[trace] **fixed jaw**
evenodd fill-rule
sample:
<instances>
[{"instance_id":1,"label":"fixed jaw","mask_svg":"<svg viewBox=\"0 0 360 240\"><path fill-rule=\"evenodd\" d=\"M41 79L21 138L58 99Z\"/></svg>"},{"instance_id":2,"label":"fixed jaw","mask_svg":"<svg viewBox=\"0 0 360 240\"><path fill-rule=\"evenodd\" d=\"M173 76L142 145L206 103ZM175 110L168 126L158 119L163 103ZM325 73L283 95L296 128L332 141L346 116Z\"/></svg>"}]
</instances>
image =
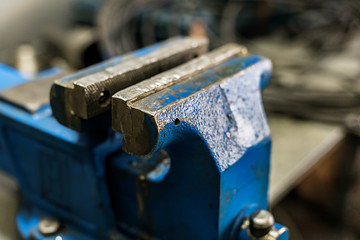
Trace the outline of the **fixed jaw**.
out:
<instances>
[{"instance_id":1,"label":"fixed jaw","mask_svg":"<svg viewBox=\"0 0 360 240\"><path fill-rule=\"evenodd\" d=\"M92 119L110 110L111 106L111 96L117 92L152 76L179 65L206 52L208 45L208 40L203 38L196 38L187 37L183 38L174 38L158 44L134 52L90 67L73 75L55 81L50 94L51 104L55 117L59 122L68 127L78 131L86 131L86 125L90 125Z\"/></svg>"}]
</instances>

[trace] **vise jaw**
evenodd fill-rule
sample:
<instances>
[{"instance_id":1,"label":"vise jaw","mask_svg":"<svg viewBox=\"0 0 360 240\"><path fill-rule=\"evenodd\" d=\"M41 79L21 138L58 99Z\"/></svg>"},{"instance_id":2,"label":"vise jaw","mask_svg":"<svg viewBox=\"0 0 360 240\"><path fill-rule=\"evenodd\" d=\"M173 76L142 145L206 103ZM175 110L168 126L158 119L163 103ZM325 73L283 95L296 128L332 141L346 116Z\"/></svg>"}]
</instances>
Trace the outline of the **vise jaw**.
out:
<instances>
[{"instance_id":1,"label":"vise jaw","mask_svg":"<svg viewBox=\"0 0 360 240\"><path fill-rule=\"evenodd\" d=\"M268 82L271 72L271 62L266 58L248 54L245 48L236 44L228 44L206 54L208 40L191 38L176 38L108 61L55 81L51 88L50 102L31 112L18 108L19 103L12 103L11 92L0 92L0 109L0 129L7 129L0 131L0 168L7 171L17 179L23 194L23 200L17 218L20 233L26 239L90 239L159 239L163 240L204 239L234 240L265 239L275 236L283 236L287 231L277 225L266 225L266 232L251 225L260 210L268 209L267 196L271 145L270 132L261 101L261 90ZM4 141L7 136L10 143L20 139L27 144L12 146ZM55 222L56 230L50 232L43 224ZM57 221L44 219L49 216Z\"/></svg>"},{"instance_id":2,"label":"vise jaw","mask_svg":"<svg viewBox=\"0 0 360 240\"><path fill-rule=\"evenodd\" d=\"M247 55L246 49L235 44L229 44L182 65L162 73L118 92L112 97L112 128L124 134L122 150L137 156L145 156L165 149L170 158L170 169L165 172L161 182L145 179L143 184L135 185L136 189L125 197L127 202L138 202L137 206L130 208L125 205L117 205L115 210L123 220L136 229L143 229L152 236L167 239L228 239L232 224L241 210L250 204L262 209L267 209L267 195L270 154L270 133L261 101L261 88L266 85L271 73L271 63L268 59L253 55ZM119 174L110 174L118 177L112 181L130 185L129 177L123 177L129 166L121 165ZM125 199L115 195L113 199Z\"/></svg>"},{"instance_id":3,"label":"vise jaw","mask_svg":"<svg viewBox=\"0 0 360 240\"><path fill-rule=\"evenodd\" d=\"M96 116L102 115L110 109L111 105L111 96L118 91L150 77L156 74L169 69L200 55L206 51L208 43L207 39L199 38L174 38L166 41L161 44L154 44L153 46L136 51L133 53L118 57L96 65L81 71L75 74L56 81L52 88L50 97L54 115L57 120L64 125L74 130L83 132L88 130L96 125Z\"/></svg>"}]
</instances>

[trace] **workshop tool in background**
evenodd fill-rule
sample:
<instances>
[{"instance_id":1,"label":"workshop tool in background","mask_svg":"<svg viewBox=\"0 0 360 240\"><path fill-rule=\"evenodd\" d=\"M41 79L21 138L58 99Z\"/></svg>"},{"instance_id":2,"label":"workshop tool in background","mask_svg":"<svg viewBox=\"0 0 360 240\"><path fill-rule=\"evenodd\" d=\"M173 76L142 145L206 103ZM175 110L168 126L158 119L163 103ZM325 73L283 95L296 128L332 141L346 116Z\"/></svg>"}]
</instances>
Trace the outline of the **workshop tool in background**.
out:
<instances>
[{"instance_id":1,"label":"workshop tool in background","mask_svg":"<svg viewBox=\"0 0 360 240\"><path fill-rule=\"evenodd\" d=\"M214 48L230 42L239 42L246 45L253 52L259 52L271 58L275 67L273 81L263 94L265 108L269 112L280 113L305 119L345 125L347 114L359 114L360 100L359 96L360 90L358 82L360 75L359 58L360 54L359 35L360 26L359 1L345 0L341 2L334 0L325 0L313 1L309 0L297 1L268 0L258 1L214 0L210 1L156 0L139 1L127 0L108 0L99 12L98 23L100 41L108 55L120 54L154 42L162 40L177 34L200 36L207 36L210 40L210 47Z\"/></svg>"},{"instance_id":2,"label":"workshop tool in background","mask_svg":"<svg viewBox=\"0 0 360 240\"><path fill-rule=\"evenodd\" d=\"M18 78L16 86L1 85L0 100L0 168L18 180L22 195L21 205L16 218L18 229L24 239L186 239L288 239L287 228L275 223L268 210L268 199L267 195L271 145L270 132L263 109L260 91L266 86L271 74L271 63L268 59L255 55L248 54L244 47L234 44L226 45L206 54L208 41L204 39L186 37L172 39L96 65L55 81L50 94L51 107L43 98L49 94L55 70L48 70L41 80L28 81L14 70L6 68L0 69L0 77Z\"/></svg>"}]
</instances>

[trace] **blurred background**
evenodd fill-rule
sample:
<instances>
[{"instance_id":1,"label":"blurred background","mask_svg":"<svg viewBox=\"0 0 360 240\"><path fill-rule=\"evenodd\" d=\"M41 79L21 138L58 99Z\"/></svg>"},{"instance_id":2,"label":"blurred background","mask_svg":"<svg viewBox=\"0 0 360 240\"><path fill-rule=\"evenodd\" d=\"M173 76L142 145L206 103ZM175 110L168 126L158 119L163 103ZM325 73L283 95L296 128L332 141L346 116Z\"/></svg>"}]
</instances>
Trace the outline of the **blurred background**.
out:
<instances>
[{"instance_id":1,"label":"blurred background","mask_svg":"<svg viewBox=\"0 0 360 240\"><path fill-rule=\"evenodd\" d=\"M1 0L0 5L0 62L12 66L28 76L34 76L47 69L56 67L70 73L103 60L177 35L206 36L210 39L210 47L215 48L229 42L236 42L244 45L253 53L268 57L273 61L274 69L272 80L263 94L265 109L268 115L273 138L272 169L270 184L270 205L278 222L289 227L292 240L315 239L360 239L360 137L360 30L360 2L356 0L240 0L236 1L202 0L67 0L58 1L38 0ZM4 176L0 176L0 211L5 218L0 218L0 239L14 239L15 228L9 219L13 219L17 204L18 194L16 183Z\"/></svg>"}]
</instances>

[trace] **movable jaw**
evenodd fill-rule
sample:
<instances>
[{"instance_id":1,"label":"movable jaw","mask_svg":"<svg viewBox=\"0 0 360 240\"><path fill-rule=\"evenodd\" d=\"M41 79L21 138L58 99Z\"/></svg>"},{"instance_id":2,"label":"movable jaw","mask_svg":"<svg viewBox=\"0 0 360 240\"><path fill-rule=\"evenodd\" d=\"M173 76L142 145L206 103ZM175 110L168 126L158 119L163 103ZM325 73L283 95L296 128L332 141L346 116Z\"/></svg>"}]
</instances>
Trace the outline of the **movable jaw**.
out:
<instances>
[{"instance_id":1,"label":"movable jaw","mask_svg":"<svg viewBox=\"0 0 360 240\"><path fill-rule=\"evenodd\" d=\"M170 169L159 183L144 179L135 181L141 181L145 184L136 189L133 197L128 193L127 202L138 202L138 207L130 208L115 206L119 222L125 223L150 235L165 239L227 239L232 225L240 211L248 205L254 205L262 209L267 209L267 195L271 145L270 132L261 101L261 89L270 77L272 67L270 60L254 55L246 55L246 49L236 45L227 45L201 57L123 90L114 95L112 101L112 124L114 129L125 134L123 141L123 148L126 152L138 156L148 155L163 149L168 152L171 160ZM128 170L122 168L113 181L119 182L133 181L120 176ZM146 192L146 196L139 199L139 192ZM137 217L129 219L127 215L137 214ZM212 59L205 64L200 59ZM171 213L171 216L164 215L164 212ZM199 215L193 216L194 210Z\"/></svg>"},{"instance_id":2,"label":"movable jaw","mask_svg":"<svg viewBox=\"0 0 360 240\"><path fill-rule=\"evenodd\" d=\"M270 132L263 109L261 99L261 82L269 78L271 71L271 61L257 56L244 56L241 47L234 45L228 45L212 53L206 54L201 58L218 59L223 59L216 64L212 61L202 65L200 60L194 60L177 68L163 73L141 83L132 86L119 92L113 96L113 103L112 116L114 129L125 134L122 148L128 153L140 156L146 155L165 147L172 141L179 129L189 128L205 140L220 169L223 171L242 156L247 148L255 145L264 139L270 137ZM227 57L219 58L227 53Z\"/></svg>"},{"instance_id":3,"label":"movable jaw","mask_svg":"<svg viewBox=\"0 0 360 240\"><path fill-rule=\"evenodd\" d=\"M111 96L117 92L161 72L181 64L189 60L202 54L207 51L208 40L203 38L187 38L174 38L169 40L134 52L90 67L75 74L55 81L50 94L51 104L55 118L64 125L74 130L83 132L99 125L107 125L101 124L101 120L95 121L99 116L103 115L111 109Z\"/></svg>"},{"instance_id":4,"label":"movable jaw","mask_svg":"<svg viewBox=\"0 0 360 240\"><path fill-rule=\"evenodd\" d=\"M159 74L149 79L118 92L112 97L112 121L113 129L125 134L124 141L124 150L135 155L146 155L154 151L156 147L160 131L166 126L166 121L173 121L176 126L180 125L181 120L179 118L182 113L178 116L174 116L173 120L166 119L165 112L169 109L177 106L186 105L186 103L177 103L177 101L188 101L187 97L192 94L215 83L221 78L213 78L208 81L200 78L198 75L212 68L223 69L218 66L237 56L245 55L247 52L246 48L235 44L229 44L171 70ZM190 118L195 115L191 110L182 119L187 119L191 125L197 122ZM193 111L197 105L203 111L202 103L206 104L199 98L199 102L193 104ZM210 76L214 73L206 73ZM153 139L148 138L153 136Z\"/></svg>"}]
</instances>

